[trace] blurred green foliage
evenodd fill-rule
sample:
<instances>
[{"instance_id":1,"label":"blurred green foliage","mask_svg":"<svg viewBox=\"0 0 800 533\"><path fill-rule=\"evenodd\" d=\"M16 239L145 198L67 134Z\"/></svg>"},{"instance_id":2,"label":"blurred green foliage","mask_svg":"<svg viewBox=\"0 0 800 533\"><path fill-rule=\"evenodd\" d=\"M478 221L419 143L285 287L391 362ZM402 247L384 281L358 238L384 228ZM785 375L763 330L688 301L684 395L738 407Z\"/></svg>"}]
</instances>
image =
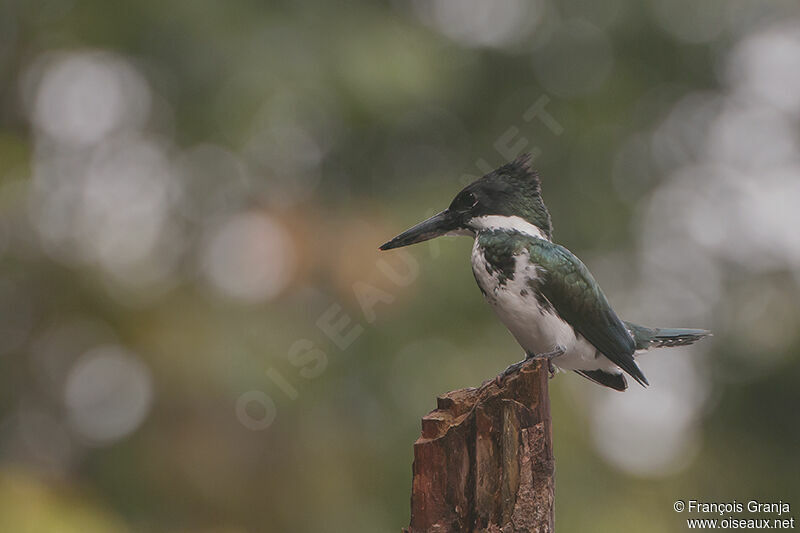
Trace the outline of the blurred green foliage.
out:
<instances>
[{"instance_id":1,"label":"blurred green foliage","mask_svg":"<svg viewBox=\"0 0 800 533\"><path fill-rule=\"evenodd\" d=\"M716 337L695 347L652 354L642 364L654 386L617 395L572 375L559 374L551 383L557 466L557 523L560 531L677 531L686 526L671 507L675 499L788 501L800 507L800 428L796 413L800 372L800 242L796 234L800 196L800 12L795 2L578 0L331 2L110 2L70 0L0 0L0 531L106 532L396 531L408 522L412 451L421 416L434 407L436 394L482 382L521 357L520 350L483 303L470 273L468 239L443 239L394 254L378 254L377 245L447 204L464 183L526 149L534 152L558 240L585 260L625 319L661 326L708 327ZM376 288L382 301L365 307L363 291ZM329 324L353 337L336 342Z\"/></svg>"}]
</instances>

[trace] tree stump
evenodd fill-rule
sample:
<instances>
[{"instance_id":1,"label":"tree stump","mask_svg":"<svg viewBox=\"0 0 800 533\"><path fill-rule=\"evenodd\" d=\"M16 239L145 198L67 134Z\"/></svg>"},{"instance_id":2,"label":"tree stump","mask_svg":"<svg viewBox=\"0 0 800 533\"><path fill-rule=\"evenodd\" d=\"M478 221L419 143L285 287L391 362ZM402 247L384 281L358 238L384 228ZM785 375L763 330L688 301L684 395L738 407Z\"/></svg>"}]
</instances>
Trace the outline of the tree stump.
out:
<instances>
[{"instance_id":1,"label":"tree stump","mask_svg":"<svg viewBox=\"0 0 800 533\"><path fill-rule=\"evenodd\" d=\"M423 417L421 435L414 445L413 477L411 503L411 522L405 533L486 532L523 532L552 533L554 528L554 464L548 383L547 362L529 360L502 380L487 381L478 388L456 390L439 397L436 409Z\"/></svg>"}]
</instances>

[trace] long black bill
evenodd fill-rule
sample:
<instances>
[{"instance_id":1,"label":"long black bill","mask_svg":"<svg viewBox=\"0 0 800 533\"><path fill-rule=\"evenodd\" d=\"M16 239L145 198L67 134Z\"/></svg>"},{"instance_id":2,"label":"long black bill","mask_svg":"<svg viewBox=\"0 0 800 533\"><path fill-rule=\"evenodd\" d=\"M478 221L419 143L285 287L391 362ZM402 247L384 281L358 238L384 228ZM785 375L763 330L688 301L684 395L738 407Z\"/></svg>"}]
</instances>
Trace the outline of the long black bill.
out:
<instances>
[{"instance_id":1,"label":"long black bill","mask_svg":"<svg viewBox=\"0 0 800 533\"><path fill-rule=\"evenodd\" d=\"M451 231L458 229L458 224L456 218L451 214L449 210L445 210L437 214L405 231L381 246L379 250L387 250L401 247L425 241L445 234Z\"/></svg>"}]
</instances>

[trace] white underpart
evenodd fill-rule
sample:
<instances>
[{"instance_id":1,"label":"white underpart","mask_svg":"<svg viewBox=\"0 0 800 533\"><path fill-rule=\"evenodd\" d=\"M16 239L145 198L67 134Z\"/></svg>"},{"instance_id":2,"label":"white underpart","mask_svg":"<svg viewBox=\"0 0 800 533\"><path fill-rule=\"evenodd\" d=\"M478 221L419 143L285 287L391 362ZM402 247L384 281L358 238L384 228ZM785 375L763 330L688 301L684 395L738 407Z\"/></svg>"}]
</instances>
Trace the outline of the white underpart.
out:
<instances>
[{"instance_id":1,"label":"white underpart","mask_svg":"<svg viewBox=\"0 0 800 533\"><path fill-rule=\"evenodd\" d=\"M539 275L538 267L531 262L527 251L515 256L515 273L513 279L507 279L503 285L499 280L499 271L489 272L483 251L476 238L471 258L474 275L485 296L495 313L527 353L540 354L551 352L562 346L566 353L553 359L553 364L563 369L576 370L602 370L613 373L621 373L620 369L580 335L552 309L543 309L528 282ZM484 217L488 218L519 218L517 217Z\"/></svg>"},{"instance_id":2,"label":"white underpart","mask_svg":"<svg viewBox=\"0 0 800 533\"><path fill-rule=\"evenodd\" d=\"M470 220L469 225L479 231L495 229L502 230L515 230L528 235L548 241L550 240L539 227L518 216L486 215L487 216L475 217Z\"/></svg>"}]
</instances>

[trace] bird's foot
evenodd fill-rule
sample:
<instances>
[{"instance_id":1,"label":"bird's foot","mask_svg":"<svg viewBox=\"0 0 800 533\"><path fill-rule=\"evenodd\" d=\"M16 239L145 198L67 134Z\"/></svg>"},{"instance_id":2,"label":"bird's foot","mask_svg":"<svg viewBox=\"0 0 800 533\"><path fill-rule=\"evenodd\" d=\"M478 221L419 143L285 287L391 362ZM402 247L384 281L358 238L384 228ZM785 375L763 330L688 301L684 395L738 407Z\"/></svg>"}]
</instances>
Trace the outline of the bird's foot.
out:
<instances>
[{"instance_id":1,"label":"bird's foot","mask_svg":"<svg viewBox=\"0 0 800 533\"><path fill-rule=\"evenodd\" d=\"M549 376L551 379L555 376L556 370L554 366L552 361L553 359L562 355L565 353L565 347L558 345L553 351L535 355L532 357L539 359L543 359L547 361Z\"/></svg>"},{"instance_id":2,"label":"bird's foot","mask_svg":"<svg viewBox=\"0 0 800 533\"><path fill-rule=\"evenodd\" d=\"M509 366L494 378L494 382L498 387L502 387L505 382L507 377L519 371L520 368L526 363L532 359L538 359L547 361L547 370L551 378L556 375L556 370L553 364L553 360L560 355L563 355L566 350L563 346L556 346L554 351L537 354L531 352L525 353L525 359L519 362Z\"/></svg>"},{"instance_id":3,"label":"bird's foot","mask_svg":"<svg viewBox=\"0 0 800 533\"><path fill-rule=\"evenodd\" d=\"M537 359L544 359L549 361L564 354L566 350L565 347L559 345L553 350L549 352L543 353L541 354L529 355L529 357L533 357Z\"/></svg>"},{"instance_id":4,"label":"bird's foot","mask_svg":"<svg viewBox=\"0 0 800 533\"><path fill-rule=\"evenodd\" d=\"M507 377L512 374L518 372L521 367L528 359L527 358L524 360L516 363L509 366L495 378L495 384L500 388L502 388Z\"/></svg>"},{"instance_id":5,"label":"bird's foot","mask_svg":"<svg viewBox=\"0 0 800 533\"><path fill-rule=\"evenodd\" d=\"M498 387L502 387L506 378L510 375L519 371L522 366L532 359L537 359L546 360L548 365L548 370L550 378L554 377L555 373L555 369L552 362L552 359L565 353L565 348L561 346L557 346L553 351L540 354L536 354L528 352L525 359L509 366L495 378L495 382Z\"/></svg>"},{"instance_id":6,"label":"bird's foot","mask_svg":"<svg viewBox=\"0 0 800 533\"><path fill-rule=\"evenodd\" d=\"M498 387L502 387L504 383L506 378L510 375L515 373L519 371L521 367L531 359L535 357L532 353L527 353L526 358L520 361L509 366L495 378L495 382Z\"/></svg>"}]
</instances>

